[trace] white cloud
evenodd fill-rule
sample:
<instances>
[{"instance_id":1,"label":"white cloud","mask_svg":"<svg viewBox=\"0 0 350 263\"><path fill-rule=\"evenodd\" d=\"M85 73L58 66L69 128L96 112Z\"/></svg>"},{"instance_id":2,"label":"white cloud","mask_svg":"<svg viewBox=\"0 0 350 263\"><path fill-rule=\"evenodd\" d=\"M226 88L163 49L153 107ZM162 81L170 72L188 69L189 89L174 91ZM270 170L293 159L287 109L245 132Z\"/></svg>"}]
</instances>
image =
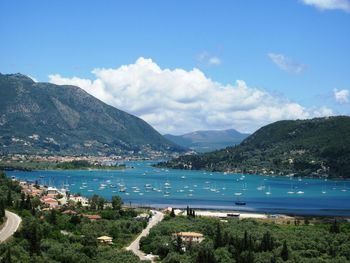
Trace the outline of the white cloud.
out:
<instances>
[{"instance_id":1,"label":"white cloud","mask_svg":"<svg viewBox=\"0 0 350 263\"><path fill-rule=\"evenodd\" d=\"M282 119L302 119L316 116L333 115L332 111L328 108L314 109L307 109L299 104L273 95L263 90L250 87L243 81L239 80L233 85L216 82L205 76L203 72L195 68L189 71L181 69L162 69L150 59L140 57L134 64L124 65L115 69L95 69L91 72L96 76L96 80L82 79L77 77L65 78L57 74L49 76L51 82L57 84L70 84L79 86L94 96L109 104L138 116L145 120L162 133L170 133L179 134L196 130L209 129L218 129L235 128L242 131L251 132L263 125Z\"/></svg>"},{"instance_id":2,"label":"white cloud","mask_svg":"<svg viewBox=\"0 0 350 263\"><path fill-rule=\"evenodd\" d=\"M28 75L29 79L30 77L34 82L38 82L38 81L35 77Z\"/></svg>"},{"instance_id":3,"label":"white cloud","mask_svg":"<svg viewBox=\"0 0 350 263\"><path fill-rule=\"evenodd\" d=\"M219 57L210 55L208 52L202 52L197 56L197 60L202 64L209 66L217 66L221 64L222 62L220 58Z\"/></svg>"},{"instance_id":4,"label":"white cloud","mask_svg":"<svg viewBox=\"0 0 350 263\"><path fill-rule=\"evenodd\" d=\"M348 0L302 0L302 1L304 4L313 6L321 10L342 10L346 12L350 12L350 1Z\"/></svg>"},{"instance_id":5,"label":"white cloud","mask_svg":"<svg viewBox=\"0 0 350 263\"><path fill-rule=\"evenodd\" d=\"M214 56L212 57L208 60L208 63L211 65L220 65L221 63L221 62L220 58L219 58L215 56Z\"/></svg>"},{"instance_id":6,"label":"white cloud","mask_svg":"<svg viewBox=\"0 0 350 263\"><path fill-rule=\"evenodd\" d=\"M306 65L295 62L290 59L282 54L270 53L268 53L268 57L272 60L272 62L276 64L280 69L290 73L299 73L303 72L306 68Z\"/></svg>"},{"instance_id":7,"label":"white cloud","mask_svg":"<svg viewBox=\"0 0 350 263\"><path fill-rule=\"evenodd\" d=\"M348 103L349 101L349 90L345 89L339 90L335 89L333 90L334 94L334 97L337 102L341 104Z\"/></svg>"}]
</instances>

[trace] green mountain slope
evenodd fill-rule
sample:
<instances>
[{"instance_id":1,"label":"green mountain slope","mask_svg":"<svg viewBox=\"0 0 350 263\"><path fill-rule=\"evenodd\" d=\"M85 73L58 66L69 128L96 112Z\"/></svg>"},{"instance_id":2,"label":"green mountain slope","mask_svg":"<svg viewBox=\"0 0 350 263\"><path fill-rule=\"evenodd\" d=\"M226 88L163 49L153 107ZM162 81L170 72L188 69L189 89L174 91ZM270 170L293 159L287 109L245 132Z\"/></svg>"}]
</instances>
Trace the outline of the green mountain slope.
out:
<instances>
[{"instance_id":1,"label":"green mountain slope","mask_svg":"<svg viewBox=\"0 0 350 263\"><path fill-rule=\"evenodd\" d=\"M184 147L189 148L197 152L208 152L228 147L229 146L233 146L238 144L246 138L250 134L244 134L237 131L233 129L227 130L217 130L201 131L197 131L178 136L167 134L163 136L173 142Z\"/></svg>"},{"instance_id":2,"label":"green mountain slope","mask_svg":"<svg viewBox=\"0 0 350 263\"><path fill-rule=\"evenodd\" d=\"M36 83L22 74L0 75L0 153L40 153L81 154L115 154L131 152L159 150L164 151L182 151L180 147L168 141L143 120L119 110L102 102L78 87L65 85L61 86L48 83Z\"/></svg>"},{"instance_id":3,"label":"green mountain slope","mask_svg":"<svg viewBox=\"0 0 350 263\"><path fill-rule=\"evenodd\" d=\"M312 176L328 175L332 177L343 177L350 178L350 117L346 116L336 116L338 117L318 118L309 120L281 121L263 127L247 138L239 145L235 147L229 147L225 149L200 155L182 156L167 163L163 164L169 167L189 169L204 169L216 171L274 174L279 174L283 175L292 174L303 176Z\"/></svg>"}]
</instances>

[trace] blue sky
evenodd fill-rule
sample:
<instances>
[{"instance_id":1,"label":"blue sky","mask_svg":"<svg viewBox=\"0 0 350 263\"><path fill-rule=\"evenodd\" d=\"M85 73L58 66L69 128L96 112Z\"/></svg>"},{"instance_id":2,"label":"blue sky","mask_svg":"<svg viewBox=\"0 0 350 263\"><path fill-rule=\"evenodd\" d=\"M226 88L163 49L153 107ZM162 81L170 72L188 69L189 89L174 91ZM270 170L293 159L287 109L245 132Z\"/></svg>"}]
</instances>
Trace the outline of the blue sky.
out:
<instances>
[{"instance_id":1,"label":"blue sky","mask_svg":"<svg viewBox=\"0 0 350 263\"><path fill-rule=\"evenodd\" d=\"M350 114L350 2L346 0L289 0L173 1L70 1L66 0L54 1L39 0L27 1L10 0L0 2L1 15L0 20L1 39L0 46L0 73L22 72L42 81L49 81L59 84L79 84L90 93L106 102L143 118L162 132L182 133L195 129L237 128L246 131L251 131L268 122L284 118L300 118L331 114ZM240 108L216 110L223 103L218 102L207 109L195 107L191 104L180 104L183 100L168 102L179 105L170 109L160 104L157 109L150 110L148 105L134 109L130 105L138 102L137 92L145 93L144 100L149 100L153 93L162 96L160 88L153 90L149 87L139 90L135 88L124 94L119 84L109 81L116 76L111 74L108 79L100 70L100 75L91 72L95 69L119 69L123 65L127 66L136 65L140 57L153 60L141 65L145 67L159 66L166 80L170 79L164 70L169 68L174 78L192 78L191 72L195 67L206 76L198 85L210 85L205 81L212 80L213 89L220 90L215 84L235 90L239 86L235 81L244 80L248 97L258 91L274 98L273 103L277 109L279 104L295 103L304 108L305 113L278 115L267 110L265 115L257 116L253 113L238 115L243 111L251 110L262 111L253 103ZM205 89L190 100L210 104L210 98L203 99ZM206 119L209 111L222 119L232 115L237 117L225 121ZM122 102L115 98L117 94L128 96L136 93L132 101ZM164 119L182 115L182 122L172 125ZM183 127L191 120L185 117L189 114L200 120L196 125ZM146 85L163 85L159 79L156 84L143 77L137 82ZM178 88L164 81L165 92L169 93L169 89ZM102 87L91 86L95 80L103 81ZM187 73L179 76L175 74L175 69L180 69ZM203 112L203 116L193 115L190 110ZM163 110L170 113L160 118L159 114ZM130 79L123 84L133 86ZM236 101L233 93L234 104L239 104L239 96ZM88 84L82 80L92 80ZM56 75L55 80L49 76ZM178 86L185 85L182 81Z\"/></svg>"}]
</instances>

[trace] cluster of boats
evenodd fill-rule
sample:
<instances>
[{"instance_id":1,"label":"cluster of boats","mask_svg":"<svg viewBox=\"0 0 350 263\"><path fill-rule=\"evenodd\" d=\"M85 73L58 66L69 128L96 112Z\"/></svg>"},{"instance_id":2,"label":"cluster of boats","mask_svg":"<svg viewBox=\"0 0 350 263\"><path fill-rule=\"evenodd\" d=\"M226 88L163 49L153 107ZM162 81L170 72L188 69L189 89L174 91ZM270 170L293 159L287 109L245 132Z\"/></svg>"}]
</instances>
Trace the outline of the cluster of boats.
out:
<instances>
[{"instance_id":1,"label":"cluster of boats","mask_svg":"<svg viewBox=\"0 0 350 263\"><path fill-rule=\"evenodd\" d=\"M88 192L101 191L111 188L113 193L122 193L126 195L135 194L142 196L147 193L152 192L158 193L164 197L168 197L176 193L182 193L187 197L191 197L198 191L202 191L204 190L213 193L224 195L228 193L225 185L217 186L217 184L210 181L205 181L200 184L185 184L187 178L184 174L178 177L184 184L176 184L175 189L173 189L169 180L164 181L161 183L150 184L150 183L134 185L131 187L127 187L126 183L124 183L123 179L118 179L115 181L111 176L110 179L101 181L101 179L93 178L93 186L89 182L89 186L86 180L81 183L79 188ZM240 175L234 179L236 187L239 185L238 191L234 192L234 197L236 198L235 205L244 206L247 202L240 200L242 194L248 190L248 188L245 175ZM303 179L289 179L292 180L290 189L285 192L289 195L304 195L305 193L299 184ZM272 195L271 187L265 178L255 189L267 196ZM344 184L343 188L335 185L332 190L340 190L343 192L347 191ZM326 195L327 192L325 186L321 192ZM64 185L68 188L69 184ZM301 184L309 184L307 182ZM146 176L146 173L141 174ZM98 189L95 188L97 184ZM75 184L71 184L72 187Z\"/></svg>"}]
</instances>

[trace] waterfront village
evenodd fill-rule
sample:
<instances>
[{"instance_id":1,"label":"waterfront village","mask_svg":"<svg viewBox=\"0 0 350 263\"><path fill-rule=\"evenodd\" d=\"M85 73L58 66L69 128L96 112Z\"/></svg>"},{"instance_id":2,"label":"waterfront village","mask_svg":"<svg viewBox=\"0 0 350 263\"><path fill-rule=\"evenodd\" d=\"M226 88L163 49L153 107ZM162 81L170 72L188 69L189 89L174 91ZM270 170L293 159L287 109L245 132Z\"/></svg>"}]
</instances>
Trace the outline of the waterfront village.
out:
<instances>
[{"instance_id":1,"label":"waterfront village","mask_svg":"<svg viewBox=\"0 0 350 263\"><path fill-rule=\"evenodd\" d=\"M102 219L101 215L97 214L79 214L73 209L69 209L69 207L78 207L82 208L90 206L90 201L89 199L78 194L70 194L65 188L59 189L55 187L41 185L22 180L18 181L21 188L21 193L32 198L39 198L43 207L41 211L48 211L54 209L62 210L62 214L81 216L93 221L97 221ZM203 241L204 237L202 233L192 232L177 232L173 233L173 237L180 237L185 242L195 242L199 243ZM174 213L176 215L184 215L185 210L175 209L169 207L162 210L163 213L168 214ZM100 243L109 244L113 244L113 238L108 236L103 236L96 238ZM216 217L239 217L239 214L211 213L209 216ZM135 219L144 220L149 220L153 213L146 213L144 212L137 215ZM208 216L204 212L199 212L199 215ZM13 181L17 181L15 178L12 178ZM107 206L112 204L106 204Z\"/></svg>"},{"instance_id":2,"label":"waterfront village","mask_svg":"<svg viewBox=\"0 0 350 263\"><path fill-rule=\"evenodd\" d=\"M90 200L86 197L82 196L79 194L72 194L64 188L60 189L52 186L39 185L36 181L35 183L23 180L19 180L18 182L21 188L21 193L32 198L36 198L40 200L42 209L44 211L48 211L54 209L58 209L62 211L62 213L70 216L75 215L84 217L92 221L97 221L103 218L98 214L79 214L71 207L84 208L88 208L90 205ZM242 213L218 211L206 211L196 210L196 216L220 218L222 222L226 222L226 219L231 218L243 219L247 218L264 219L274 219L278 218L283 220L289 220L292 218L284 215L272 215L252 213ZM185 242L191 241L199 243L203 241L203 234L194 232L182 232L176 233L175 231L172 236L179 236ZM173 213L176 216L189 214L185 209L175 209L168 207L162 210L162 212L169 215ZM137 219L144 220L149 220L153 213L147 213L148 210L146 210L136 216ZM112 239L106 235L98 238L100 242L108 244L112 243ZM106 207L111 205L109 202L104 205ZM16 177L11 180L17 181Z\"/></svg>"},{"instance_id":3,"label":"waterfront village","mask_svg":"<svg viewBox=\"0 0 350 263\"><path fill-rule=\"evenodd\" d=\"M42 162L57 163L77 161L87 161L93 165L101 165L110 166L117 162L129 161L133 161L148 160L160 158L158 154L155 153L149 157L141 157L136 155L132 156L132 155L127 157L118 155L104 156L91 156L87 155L75 156L71 156L49 155L37 155L17 154L13 154L0 157L0 161L5 161L9 162L13 161L18 162Z\"/></svg>"}]
</instances>

